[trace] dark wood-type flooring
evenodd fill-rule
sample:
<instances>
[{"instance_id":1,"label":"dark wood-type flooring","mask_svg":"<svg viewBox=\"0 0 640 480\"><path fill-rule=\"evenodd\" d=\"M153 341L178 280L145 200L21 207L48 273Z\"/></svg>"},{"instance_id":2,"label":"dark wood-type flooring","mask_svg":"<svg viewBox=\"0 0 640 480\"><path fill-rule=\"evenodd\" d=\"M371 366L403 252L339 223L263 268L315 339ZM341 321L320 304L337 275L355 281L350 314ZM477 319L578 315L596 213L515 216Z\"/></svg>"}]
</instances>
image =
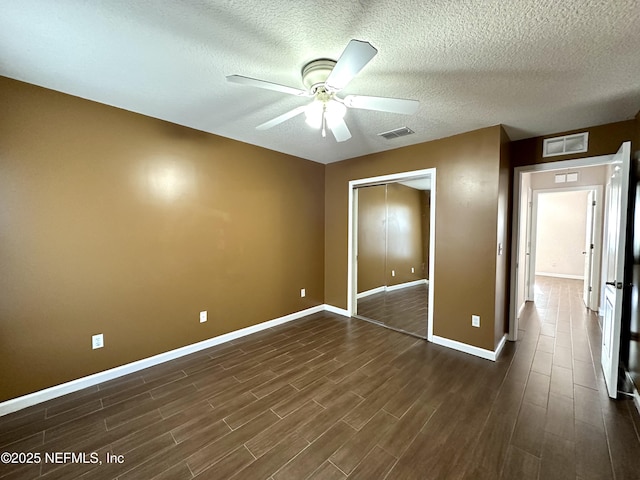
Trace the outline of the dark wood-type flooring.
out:
<instances>
[{"instance_id":1,"label":"dark wood-type flooring","mask_svg":"<svg viewBox=\"0 0 640 480\"><path fill-rule=\"evenodd\" d=\"M579 289L570 281L540 281L535 305L529 304L521 323L520 341L507 344L498 362L490 362L362 321L326 314L318 314L17 412L0 418L0 452L96 452L104 463L107 453L122 455L123 463L79 464L0 465L2 479L189 479L390 479L636 479L640 477L639 415L630 400L609 401L598 365L600 334L596 318L582 307Z\"/></svg>"},{"instance_id":2,"label":"dark wood-type flooring","mask_svg":"<svg viewBox=\"0 0 640 480\"><path fill-rule=\"evenodd\" d=\"M427 337L428 303L428 286L423 284L385 292L381 292L358 299L358 316L373 320L384 324L390 327L414 334L423 338Z\"/></svg>"}]
</instances>

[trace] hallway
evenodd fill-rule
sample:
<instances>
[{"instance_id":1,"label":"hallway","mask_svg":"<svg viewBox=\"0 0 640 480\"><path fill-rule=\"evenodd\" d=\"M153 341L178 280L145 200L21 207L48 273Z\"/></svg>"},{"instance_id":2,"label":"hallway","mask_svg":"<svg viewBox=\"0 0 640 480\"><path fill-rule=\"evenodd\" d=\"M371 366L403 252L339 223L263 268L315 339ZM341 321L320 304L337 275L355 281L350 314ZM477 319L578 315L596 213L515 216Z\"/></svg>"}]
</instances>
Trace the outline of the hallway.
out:
<instances>
[{"instance_id":1,"label":"hallway","mask_svg":"<svg viewBox=\"0 0 640 480\"><path fill-rule=\"evenodd\" d=\"M540 478L578 478L582 479L637 478L640 474L640 445L638 435L640 417L631 400L626 398L614 402L608 398L601 369L599 365L601 336L597 316L585 308L582 298L583 281L536 276L535 302L528 303L520 321L519 346L511 368L512 372L526 369L532 359L527 385L511 442L518 452L518 456L540 466Z\"/></svg>"}]
</instances>

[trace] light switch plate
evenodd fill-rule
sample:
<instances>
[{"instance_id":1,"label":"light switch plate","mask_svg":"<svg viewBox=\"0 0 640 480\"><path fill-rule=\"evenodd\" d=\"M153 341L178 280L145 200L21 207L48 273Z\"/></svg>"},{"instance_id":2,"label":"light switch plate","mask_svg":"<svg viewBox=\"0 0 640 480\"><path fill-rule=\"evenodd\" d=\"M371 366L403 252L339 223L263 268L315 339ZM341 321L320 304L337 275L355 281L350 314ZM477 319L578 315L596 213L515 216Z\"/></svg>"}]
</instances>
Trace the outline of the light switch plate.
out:
<instances>
[{"instance_id":1,"label":"light switch plate","mask_svg":"<svg viewBox=\"0 0 640 480\"><path fill-rule=\"evenodd\" d=\"M480 316L478 315L472 315L472 326L475 327L480 327Z\"/></svg>"}]
</instances>

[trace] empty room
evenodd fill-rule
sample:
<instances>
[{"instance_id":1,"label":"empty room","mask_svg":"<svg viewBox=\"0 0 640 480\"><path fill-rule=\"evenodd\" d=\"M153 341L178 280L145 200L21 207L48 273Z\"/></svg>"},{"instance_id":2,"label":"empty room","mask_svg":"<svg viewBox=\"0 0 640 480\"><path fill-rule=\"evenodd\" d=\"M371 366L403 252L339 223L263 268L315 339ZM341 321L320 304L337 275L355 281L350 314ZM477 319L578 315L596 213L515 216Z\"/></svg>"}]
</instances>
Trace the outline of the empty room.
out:
<instances>
[{"instance_id":1,"label":"empty room","mask_svg":"<svg viewBox=\"0 0 640 480\"><path fill-rule=\"evenodd\" d=\"M637 479L640 475L640 56L640 12L636 1L500 2L238 2L0 1L0 475L0 479L577 479Z\"/></svg>"}]
</instances>

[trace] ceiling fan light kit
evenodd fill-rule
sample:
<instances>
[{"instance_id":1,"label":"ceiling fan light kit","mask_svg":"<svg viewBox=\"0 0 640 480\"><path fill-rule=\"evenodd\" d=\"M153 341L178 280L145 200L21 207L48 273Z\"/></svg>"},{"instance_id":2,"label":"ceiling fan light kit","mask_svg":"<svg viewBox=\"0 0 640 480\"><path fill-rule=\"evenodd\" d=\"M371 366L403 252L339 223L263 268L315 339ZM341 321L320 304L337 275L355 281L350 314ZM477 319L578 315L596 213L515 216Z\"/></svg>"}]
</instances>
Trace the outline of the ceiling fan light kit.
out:
<instances>
[{"instance_id":1,"label":"ceiling fan light kit","mask_svg":"<svg viewBox=\"0 0 640 480\"><path fill-rule=\"evenodd\" d=\"M348 95L342 99L336 94L345 87L373 58L377 53L377 49L367 42L356 40L351 40L337 62L330 59L319 59L311 61L304 66L301 73L304 90L238 75L226 76L227 80L234 83L266 89L297 96L313 97L313 101L305 106L298 107L256 127L260 130L269 129L304 112L306 123L313 128L320 129L324 138L328 127L332 132L337 142L347 141L352 136L344 120L348 108L352 108L406 114L416 113L420 103L415 100L353 95Z\"/></svg>"}]
</instances>

